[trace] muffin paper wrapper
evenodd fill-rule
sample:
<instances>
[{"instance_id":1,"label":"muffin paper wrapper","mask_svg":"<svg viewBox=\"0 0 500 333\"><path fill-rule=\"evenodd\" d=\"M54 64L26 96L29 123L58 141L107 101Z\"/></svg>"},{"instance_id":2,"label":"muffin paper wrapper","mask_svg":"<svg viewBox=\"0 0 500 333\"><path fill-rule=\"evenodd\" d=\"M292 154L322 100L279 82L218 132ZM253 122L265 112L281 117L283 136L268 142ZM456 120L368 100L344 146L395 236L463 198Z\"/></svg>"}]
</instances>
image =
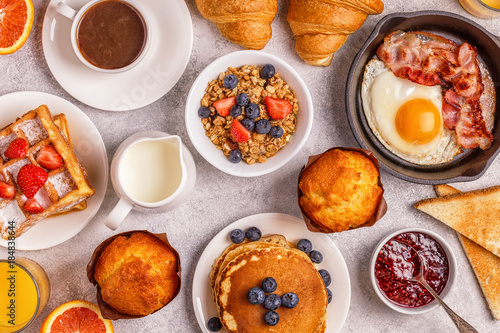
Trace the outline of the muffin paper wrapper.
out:
<instances>
[{"instance_id":1,"label":"muffin paper wrapper","mask_svg":"<svg viewBox=\"0 0 500 333\"><path fill-rule=\"evenodd\" d=\"M112 320L125 319L133 319L147 316L145 315L132 315L123 313L118 311L108 304L102 299L101 291L100 287L94 277L95 267L100 256L106 248L116 237L123 236L129 236L134 233L141 232L155 236L170 247L176 256L178 264L178 268L177 272L179 279L179 285L175 294L169 302L173 300L179 294L181 287L181 271L180 258L178 253L170 244L165 233L154 234L146 230L135 230L121 233L113 236L107 239L97 246L87 266L87 277L92 284L97 286L97 303L100 309L103 318ZM153 312L153 313L162 309L163 307Z\"/></svg>"},{"instance_id":2,"label":"muffin paper wrapper","mask_svg":"<svg viewBox=\"0 0 500 333\"><path fill-rule=\"evenodd\" d=\"M298 205L302 214L304 220L309 231L315 232L328 233L332 233L336 232L326 228L317 223L313 220L308 217L305 212L302 208L300 202L300 198L302 195L299 185L302 174L306 168L314 162L323 154L327 152L335 149L353 151L359 152L371 160L376 167L380 175L379 165L378 161L370 150L355 148L335 147L329 149L323 153L318 155L310 156L307 163L301 170L299 174L297 186L298 196L297 195ZM372 226L379 220L384 216L387 210L387 205L385 200L383 196L380 201L376 212L372 218L363 224L356 227L347 230L352 230L363 227L368 227ZM379 186L383 189L381 182L379 176Z\"/></svg>"}]
</instances>

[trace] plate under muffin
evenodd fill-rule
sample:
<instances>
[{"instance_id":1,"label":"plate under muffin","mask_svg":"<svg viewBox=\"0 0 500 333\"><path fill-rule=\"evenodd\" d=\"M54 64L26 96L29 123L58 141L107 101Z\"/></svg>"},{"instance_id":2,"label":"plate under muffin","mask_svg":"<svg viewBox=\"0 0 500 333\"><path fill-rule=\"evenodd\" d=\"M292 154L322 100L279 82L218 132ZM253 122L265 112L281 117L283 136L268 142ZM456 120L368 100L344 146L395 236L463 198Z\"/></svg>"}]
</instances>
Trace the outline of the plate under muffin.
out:
<instances>
[{"instance_id":1,"label":"plate under muffin","mask_svg":"<svg viewBox=\"0 0 500 333\"><path fill-rule=\"evenodd\" d=\"M381 163L381 169L397 177L411 182L425 184L439 184L455 182L472 181L482 176L499 152L500 144L500 118L497 112L492 133L494 138L490 148L486 150L476 149L467 149L449 162L435 165L420 165L411 163L400 158L393 154L381 144L372 132L364 115L360 91L365 65L376 56L376 51L385 36L395 30L412 31L424 31L437 34L461 44L467 42L478 49L478 58L486 65L494 82L500 82L500 64L493 61L500 52L500 40L479 25L464 17L452 13L437 11L421 11L410 13L396 13L388 15L381 19L356 56L352 63L348 76L345 99L347 115L351 129L356 139L362 148L371 150ZM500 98L498 89L496 89L496 110L500 110Z\"/></svg>"}]
</instances>

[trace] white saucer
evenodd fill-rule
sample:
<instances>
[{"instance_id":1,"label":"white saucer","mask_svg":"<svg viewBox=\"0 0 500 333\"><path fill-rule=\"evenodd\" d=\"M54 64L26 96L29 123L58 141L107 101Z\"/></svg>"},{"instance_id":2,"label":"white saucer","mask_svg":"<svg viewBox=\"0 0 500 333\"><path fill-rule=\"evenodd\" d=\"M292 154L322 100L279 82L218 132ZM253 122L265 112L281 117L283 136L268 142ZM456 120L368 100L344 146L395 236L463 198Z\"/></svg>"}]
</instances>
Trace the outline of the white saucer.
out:
<instances>
[{"instance_id":1,"label":"white saucer","mask_svg":"<svg viewBox=\"0 0 500 333\"><path fill-rule=\"evenodd\" d=\"M82 211L43 220L30 229L16 240L16 250L38 250L48 248L59 244L71 238L81 231L96 214L104 198L108 180L108 162L106 150L100 134L95 126L87 116L78 108L69 102L57 96L40 92L18 92L0 96L0 125L4 126L12 123L15 119L43 104L47 105L53 115L64 113L68 121L71 136L76 153L88 173L89 179L96 191L94 195L87 200L87 208ZM0 246L7 247L7 242L0 238Z\"/></svg>"},{"instance_id":2,"label":"white saucer","mask_svg":"<svg viewBox=\"0 0 500 333\"><path fill-rule=\"evenodd\" d=\"M290 241L294 243L305 237L313 243L313 249L320 251L324 257L323 262L318 265L318 269L326 269L331 274L332 284L328 287L332 292L332 300L327 309L327 322L326 333L337 333L341 331L347 316L350 304L351 289L349 275L346 264L340 252L332 240L326 234L312 233L308 231L303 220L289 215L276 213L265 213L245 217L231 224L218 233L209 243L202 254L198 262L193 279L193 304L198 323L203 332L211 333L207 326L208 320L212 317L219 317L212 296L209 277L214 259L221 255L225 248L232 244L228 237L231 231L238 228L244 230L254 226L259 228L263 235L276 234L282 234Z\"/></svg>"},{"instance_id":3,"label":"white saucer","mask_svg":"<svg viewBox=\"0 0 500 333\"><path fill-rule=\"evenodd\" d=\"M187 6L183 0L140 0L142 7L151 24L153 34L149 51L145 58L135 67L126 72L113 74L101 73L88 68L78 59L71 46L70 35L71 21L56 12L55 7L60 0L51 0L46 11L43 24L43 48L46 60L51 71L57 81L67 92L80 101L95 108L111 111L124 111L136 109L152 103L167 93L177 82L186 68L191 53L193 38L193 31L191 19ZM66 0L65 3L77 10L85 4L87 0Z\"/></svg>"}]
</instances>

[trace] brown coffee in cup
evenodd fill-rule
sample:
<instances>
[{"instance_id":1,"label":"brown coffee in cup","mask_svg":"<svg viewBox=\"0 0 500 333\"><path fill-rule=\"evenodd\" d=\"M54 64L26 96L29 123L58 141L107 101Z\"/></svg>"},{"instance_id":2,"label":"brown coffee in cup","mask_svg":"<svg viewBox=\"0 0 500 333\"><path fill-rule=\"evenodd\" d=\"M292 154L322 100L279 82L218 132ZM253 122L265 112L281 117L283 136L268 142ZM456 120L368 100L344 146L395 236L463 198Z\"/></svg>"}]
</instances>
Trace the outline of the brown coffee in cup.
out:
<instances>
[{"instance_id":1,"label":"brown coffee in cup","mask_svg":"<svg viewBox=\"0 0 500 333\"><path fill-rule=\"evenodd\" d=\"M143 17L138 10L131 5L123 1L117 0L105 0L97 3L89 8L82 16L79 22L76 34L77 44L81 53L86 60L95 66L104 69L116 69L123 68L133 63L140 55L143 51L145 47L147 39L147 28Z\"/></svg>"}]
</instances>

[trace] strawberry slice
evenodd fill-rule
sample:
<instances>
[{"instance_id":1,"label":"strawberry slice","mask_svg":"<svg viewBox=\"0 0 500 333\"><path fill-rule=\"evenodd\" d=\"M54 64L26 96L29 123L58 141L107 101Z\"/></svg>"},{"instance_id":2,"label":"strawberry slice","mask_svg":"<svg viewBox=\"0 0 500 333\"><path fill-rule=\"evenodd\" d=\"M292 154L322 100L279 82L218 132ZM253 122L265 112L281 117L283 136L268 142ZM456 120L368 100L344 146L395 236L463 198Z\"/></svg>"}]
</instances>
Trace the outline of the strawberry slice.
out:
<instances>
[{"instance_id":1,"label":"strawberry slice","mask_svg":"<svg viewBox=\"0 0 500 333\"><path fill-rule=\"evenodd\" d=\"M5 152L4 155L10 159L17 158L21 158L27 156L28 149L29 145L27 141L25 139L21 138L17 138L12 141L11 142Z\"/></svg>"},{"instance_id":2,"label":"strawberry slice","mask_svg":"<svg viewBox=\"0 0 500 333\"><path fill-rule=\"evenodd\" d=\"M29 198L25 203L23 207L23 209L27 212L31 214L35 214L40 213L44 211L43 207L33 198Z\"/></svg>"},{"instance_id":3,"label":"strawberry slice","mask_svg":"<svg viewBox=\"0 0 500 333\"><path fill-rule=\"evenodd\" d=\"M236 119L235 118L232 122L231 129L231 135L236 142L240 142L240 143L248 141L250 139L251 133Z\"/></svg>"},{"instance_id":4,"label":"strawberry slice","mask_svg":"<svg viewBox=\"0 0 500 333\"><path fill-rule=\"evenodd\" d=\"M63 165L63 161L61 156L56 150L53 145L48 145L41 148L36 159L37 163L43 167L50 170L55 170Z\"/></svg>"},{"instance_id":5,"label":"strawberry slice","mask_svg":"<svg viewBox=\"0 0 500 333\"><path fill-rule=\"evenodd\" d=\"M235 95L234 97L230 97L219 100L213 103L213 105L216 109L219 114L224 117L228 115L229 115L231 107L237 104Z\"/></svg>"},{"instance_id":6,"label":"strawberry slice","mask_svg":"<svg viewBox=\"0 0 500 333\"><path fill-rule=\"evenodd\" d=\"M48 178L47 172L42 168L38 166L31 164L25 164L19 171L17 177L17 183L24 194L28 198L33 198L40 188L44 185Z\"/></svg>"},{"instance_id":7,"label":"strawberry slice","mask_svg":"<svg viewBox=\"0 0 500 333\"><path fill-rule=\"evenodd\" d=\"M273 119L283 119L287 117L288 115L292 110L292 105L289 101L282 99L266 96L264 100L264 101L266 105L269 116Z\"/></svg>"},{"instance_id":8,"label":"strawberry slice","mask_svg":"<svg viewBox=\"0 0 500 333\"><path fill-rule=\"evenodd\" d=\"M13 198L15 194L15 187L5 182L0 180L0 197L8 199Z\"/></svg>"}]
</instances>

